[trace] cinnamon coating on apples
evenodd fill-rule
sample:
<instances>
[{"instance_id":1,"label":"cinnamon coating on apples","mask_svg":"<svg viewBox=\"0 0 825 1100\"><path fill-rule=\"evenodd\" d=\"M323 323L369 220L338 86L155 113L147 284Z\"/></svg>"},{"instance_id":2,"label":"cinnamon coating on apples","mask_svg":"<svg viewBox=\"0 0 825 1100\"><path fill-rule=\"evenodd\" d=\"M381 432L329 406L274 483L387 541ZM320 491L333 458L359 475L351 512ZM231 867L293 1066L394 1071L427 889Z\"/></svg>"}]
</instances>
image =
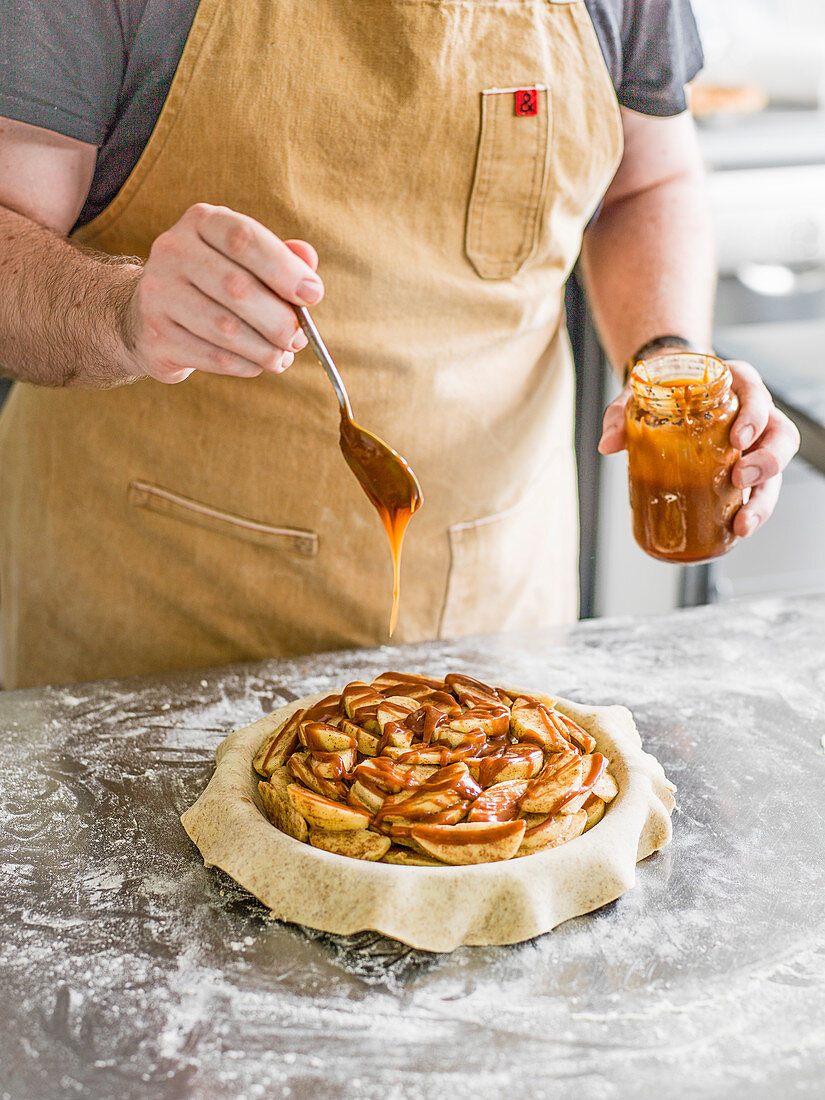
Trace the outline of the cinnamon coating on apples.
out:
<instances>
[{"instance_id":1,"label":"cinnamon coating on apples","mask_svg":"<svg viewBox=\"0 0 825 1100\"><path fill-rule=\"evenodd\" d=\"M298 840L337 854L404 865L437 866L488 862L532 854L567 842L597 823L618 788L592 735L548 702L488 685L464 674L452 673L442 679L388 671L369 684L357 681L304 709L297 710L267 736L253 761L265 814L274 825Z\"/></svg>"}]
</instances>

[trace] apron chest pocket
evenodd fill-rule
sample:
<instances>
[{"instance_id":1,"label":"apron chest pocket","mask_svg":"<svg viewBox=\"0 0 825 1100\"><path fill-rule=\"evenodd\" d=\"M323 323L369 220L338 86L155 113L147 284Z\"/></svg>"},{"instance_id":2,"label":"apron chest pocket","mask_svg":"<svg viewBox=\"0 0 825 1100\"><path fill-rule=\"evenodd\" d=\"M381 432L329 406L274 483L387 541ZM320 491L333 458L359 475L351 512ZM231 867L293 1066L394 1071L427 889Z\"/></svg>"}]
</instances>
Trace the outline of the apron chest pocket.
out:
<instances>
[{"instance_id":1,"label":"apron chest pocket","mask_svg":"<svg viewBox=\"0 0 825 1100\"><path fill-rule=\"evenodd\" d=\"M221 510L155 485L141 481L132 481L129 486L129 500L132 505L142 508L263 547L284 550L304 556L315 556L318 552L318 535L311 531L293 528L278 527Z\"/></svg>"},{"instance_id":2,"label":"apron chest pocket","mask_svg":"<svg viewBox=\"0 0 825 1100\"><path fill-rule=\"evenodd\" d=\"M472 190L468 209L465 242L467 256L478 274L485 279L506 279L516 275L536 249L547 186L551 123L549 91L545 85L535 85L529 88L489 89L482 92L481 129Z\"/></svg>"}]
</instances>

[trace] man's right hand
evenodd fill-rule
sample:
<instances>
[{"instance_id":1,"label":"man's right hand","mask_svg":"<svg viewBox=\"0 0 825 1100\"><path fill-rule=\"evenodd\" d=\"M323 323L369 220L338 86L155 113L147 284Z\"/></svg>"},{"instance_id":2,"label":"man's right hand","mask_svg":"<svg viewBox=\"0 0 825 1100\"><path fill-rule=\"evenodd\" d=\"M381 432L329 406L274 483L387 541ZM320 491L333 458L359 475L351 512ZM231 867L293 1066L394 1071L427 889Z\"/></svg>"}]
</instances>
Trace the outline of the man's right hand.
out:
<instances>
[{"instance_id":1,"label":"man's right hand","mask_svg":"<svg viewBox=\"0 0 825 1100\"><path fill-rule=\"evenodd\" d=\"M147 375L161 382L178 383L197 370L240 377L254 377L266 371L280 374L307 343L291 304L314 305L323 297L323 284L315 272L318 260L314 247L303 241L283 241L252 218L220 206L199 203L189 208L176 224L156 239L130 301L122 334L135 375Z\"/></svg>"},{"instance_id":2,"label":"man's right hand","mask_svg":"<svg viewBox=\"0 0 825 1100\"><path fill-rule=\"evenodd\" d=\"M97 153L95 146L34 126L0 117L0 371L8 376L39 385L109 388L147 375L164 382L180 382L195 370L246 377L284 370L306 342L291 304L313 305L321 299L324 287L315 272L318 257L311 245L301 241L282 241L254 219L222 207L198 203L157 239L143 267L127 257L109 257L76 248L65 239L81 211L93 178Z\"/></svg>"}]
</instances>

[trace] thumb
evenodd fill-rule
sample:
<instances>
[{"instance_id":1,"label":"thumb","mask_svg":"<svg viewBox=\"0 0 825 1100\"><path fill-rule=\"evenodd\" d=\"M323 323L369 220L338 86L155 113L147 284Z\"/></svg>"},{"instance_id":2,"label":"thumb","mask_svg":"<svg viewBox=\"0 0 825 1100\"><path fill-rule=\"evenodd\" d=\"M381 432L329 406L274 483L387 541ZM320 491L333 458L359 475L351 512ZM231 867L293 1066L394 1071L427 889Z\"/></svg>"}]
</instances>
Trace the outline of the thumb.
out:
<instances>
[{"instance_id":1,"label":"thumb","mask_svg":"<svg viewBox=\"0 0 825 1100\"><path fill-rule=\"evenodd\" d=\"M598 445L598 452L605 455L619 452L625 448L625 409L631 395L629 384L616 399L607 406L603 418L602 435Z\"/></svg>"},{"instance_id":2,"label":"thumb","mask_svg":"<svg viewBox=\"0 0 825 1100\"><path fill-rule=\"evenodd\" d=\"M292 252L306 263L316 272L319 260L317 252L311 244L302 240L293 239L284 241L284 243Z\"/></svg>"}]
</instances>

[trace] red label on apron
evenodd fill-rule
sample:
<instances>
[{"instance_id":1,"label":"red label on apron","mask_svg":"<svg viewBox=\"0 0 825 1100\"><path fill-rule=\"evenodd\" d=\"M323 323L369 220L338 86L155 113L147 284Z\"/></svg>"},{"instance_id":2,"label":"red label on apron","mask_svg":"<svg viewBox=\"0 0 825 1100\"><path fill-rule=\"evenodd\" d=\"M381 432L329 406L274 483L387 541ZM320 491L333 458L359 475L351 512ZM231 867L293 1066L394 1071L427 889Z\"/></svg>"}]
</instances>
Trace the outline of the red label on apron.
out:
<instances>
[{"instance_id":1,"label":"red label on apron","mask_svg":"<svg viewBox=\"0 0 825 1100\"><path fill-rule=\"evenodd\" d=\"M520 116L537 115L539 110L537 89L520 89L515 92L515 115Z\"/></svg>"}]
</instances>

